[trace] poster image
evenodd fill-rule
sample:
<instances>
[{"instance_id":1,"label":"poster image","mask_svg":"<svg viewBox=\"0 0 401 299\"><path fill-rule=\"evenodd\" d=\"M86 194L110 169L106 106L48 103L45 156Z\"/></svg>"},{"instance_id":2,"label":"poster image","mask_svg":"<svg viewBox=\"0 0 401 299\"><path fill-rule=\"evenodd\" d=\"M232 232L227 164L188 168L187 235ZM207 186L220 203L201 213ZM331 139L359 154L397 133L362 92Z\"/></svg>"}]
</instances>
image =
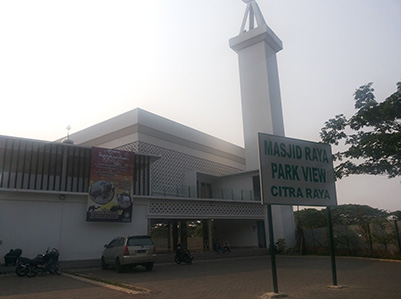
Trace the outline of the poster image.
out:
<instances>
[{"instance_id":1,"label":"poster image","mask_svg":"<svg viewBox=\"0 0 401 299\"><path fill-rule=\"evenodd\" d=\"M134 162L134 153L112 149L99 148L93 147L91 154L91 167L86 221L111 222L132 222L132 204L133 184Z\"/></svg>"}]
</instances>

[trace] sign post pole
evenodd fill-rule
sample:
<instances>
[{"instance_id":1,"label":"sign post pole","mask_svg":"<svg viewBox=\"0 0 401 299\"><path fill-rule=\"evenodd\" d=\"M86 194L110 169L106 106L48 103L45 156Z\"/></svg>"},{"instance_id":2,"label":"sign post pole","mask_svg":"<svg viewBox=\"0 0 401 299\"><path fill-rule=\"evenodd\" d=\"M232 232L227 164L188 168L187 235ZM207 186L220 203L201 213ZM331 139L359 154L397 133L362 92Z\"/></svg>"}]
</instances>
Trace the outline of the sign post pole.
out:
<instances>
[{"instance_id":1,"label":"sign post pole","mask_svg":"<svg viewBox=\"0 0 401 299\"><path fill-rule=\"evenodd\" d=\"M273 230L272 210L271 205L286 205L323 206L327 207L329 226L329 234L332 269L333 285L337 287L337 279L334 246L332 220L330 206L337 206L337 199L335 187L335 182L331 149L330 145L326 144L263 133L258 133L259 163L259 167L262 204L267 204L267 219L269 226L270 249L274 292L278 294L278 289L275 254L275 248Z\"/></svg>"},{"instance_id":2,"label":"sign post pole","mask_svg":"<svg viewBox=\"0 0 401 299\"><path fill-rule=\"evenodd\" d=\"M274 293L278 293L278 285L277 272L276 265L275 250L274 237L273 228L272 213L271 206L269 203L267 206L267 214L269 230L269 239L270 241L269 250L271 258L272 277L273 279L273 287Z\"/></svg>"},{"instance_id":3,"label":"sign post pole","mask_svg":"<svg viewBox=\"0 0 401 299\"><path fill-rule=\"evenodd\" d=\"M329 238L330 248L331 260L332 274L333 286L337 286L337 277L336 268L335 251L334 242L333 231L332 218L330 206L328 206L327 209L328 220L329 232Z\"/></svg>"}]
</instances>

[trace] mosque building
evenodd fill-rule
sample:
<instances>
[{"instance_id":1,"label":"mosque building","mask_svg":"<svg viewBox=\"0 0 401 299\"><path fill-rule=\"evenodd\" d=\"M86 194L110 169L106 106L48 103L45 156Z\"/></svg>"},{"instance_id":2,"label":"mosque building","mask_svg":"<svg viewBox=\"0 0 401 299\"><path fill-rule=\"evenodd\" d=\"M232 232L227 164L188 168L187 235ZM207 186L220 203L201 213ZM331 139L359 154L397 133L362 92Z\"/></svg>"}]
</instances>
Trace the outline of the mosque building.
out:
<instances>
[{"instance_id":1,"label":"mosque building","mask_svg":"<svg viewBox=\"0 0 401 299\"><path fill-rule=\"evenodd\" d=\"M276 53L282 49L282 42L267 25L256 1L245 1L246 9L239 35L229 40L229 45L238 55L239 62L244 138L245 144L243 148L147 111L138 108L99 123L59 140L52 142L5 136L0 136L0 256L4 255L12 248L22 248L25 256L34 256L48 247L55 247L61 252L60 260L100 259L103 246L116 236L124 235L151 234L159 251L173 251L178 242L192 250L212 250L216 241L229 242L232 248L265 248L268 235L266 205L261 204L257 135L259 131L284 137L284 131ZM276 239L284 239L289 247L293 245L295 237L294 223L292 206L273 206L274 235Z\"/></svg>"}]
</instances>

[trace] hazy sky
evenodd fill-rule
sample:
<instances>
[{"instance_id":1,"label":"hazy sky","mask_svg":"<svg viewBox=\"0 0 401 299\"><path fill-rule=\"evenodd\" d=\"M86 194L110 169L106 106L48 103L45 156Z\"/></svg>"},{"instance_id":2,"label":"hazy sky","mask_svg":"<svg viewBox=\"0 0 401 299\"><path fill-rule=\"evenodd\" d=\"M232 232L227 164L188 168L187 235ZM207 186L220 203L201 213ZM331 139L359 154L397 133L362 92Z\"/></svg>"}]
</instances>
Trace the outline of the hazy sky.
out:
<instances>
[{"instance_id":1,"label":"hazy sky","mask_svg":"<svg viewBox=\"0 0 401 299\"><path fill-rule=\"evenodd\" d=\"M72 133L132 109L139 107L236 144L243 145L238 66L237 54L228 47L228 39L238 35L246 5L240 0L194 0L66 1L36 1L0 0L0 99L1 103L0 134L46 140L54 140L67 135L66 127L70 124ZM278 53L278 62L286 136L315 141L319 140L318 133L326 120L341 112L349 116L354 113L353 94L357 87L373 81L377 100L381 101L396 90L396 82L401 81L401 0L303 0L259 0L258 2L267 23L283 42L284 49ZM344 179L337 183L338 202L365 204L388 210L401 210L401 178L389 180L385 177L370 177L364 176Z\"/></svg>"}]
</instances>

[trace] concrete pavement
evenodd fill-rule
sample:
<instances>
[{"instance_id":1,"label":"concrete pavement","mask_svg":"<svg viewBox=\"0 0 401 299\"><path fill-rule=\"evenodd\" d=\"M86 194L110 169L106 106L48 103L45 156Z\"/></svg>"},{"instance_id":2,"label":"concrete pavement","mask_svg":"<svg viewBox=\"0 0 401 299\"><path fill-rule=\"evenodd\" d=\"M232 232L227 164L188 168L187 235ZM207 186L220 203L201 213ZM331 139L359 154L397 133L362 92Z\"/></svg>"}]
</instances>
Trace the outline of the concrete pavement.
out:
<instances>
[{"instance_id":1,"label":"concrete pavement","mask_svg":"<svg viewBox=\"0 0 401 299\"><path fill-rule=\"evenodd\" d=\"M79 272L112 281L116 280L151 290L148 298L259 298L264 294L273 291L270 263L269 257L259 257L237 258L232 259L195 261L191 266L167 264L156 266L153 273L145 272L138 270L129 270L121 275L110 269L106 271L96 270L84 270ZM291 298L325 299L338 298L401 298L401 262L349 258L337 258L338 285L344 288L332 288L331 264L329 257L277 256L277 266L279 291L286 294Z\"/></svg>"},{"instance_id":2,"label":"concrete pavement","mask_svg":"<svg viewBox=\"0 0 401 299\"><path fill-rule=\"evenodd\" d=\"M87 265L83 268L76 267L70 268L76 273L107 281L124 283L150 291L145 294L130 295L120 291L114 291L63 276L40 275L31 279L18 277L14 275L0 277L0 296L7 298L45 298L46 292L39 292L42 297L36 297L35 288L45 290L59 298L73 298L66 295L70 294L75 298L91 298L98 295L102 298L123 298L129 297L167 298L259 298L264 294L273 291L270 263L270 257L265 255L241 257L233 255L230 256L213 256L213 258L195 259L193 265L175 265L171 260L159 261L152 272L147 272L140 268L128 270L123 273L116 273L112 268L105 270ZM278 287L280 292L285 293L291 298L325 299L338 298L401 298L401 262L353 258L347 258L337 257L337 263L338 285L345 288L331 288L332 281L330 257L300 256L277 256Z\"/></svg>"}]
</instances>

